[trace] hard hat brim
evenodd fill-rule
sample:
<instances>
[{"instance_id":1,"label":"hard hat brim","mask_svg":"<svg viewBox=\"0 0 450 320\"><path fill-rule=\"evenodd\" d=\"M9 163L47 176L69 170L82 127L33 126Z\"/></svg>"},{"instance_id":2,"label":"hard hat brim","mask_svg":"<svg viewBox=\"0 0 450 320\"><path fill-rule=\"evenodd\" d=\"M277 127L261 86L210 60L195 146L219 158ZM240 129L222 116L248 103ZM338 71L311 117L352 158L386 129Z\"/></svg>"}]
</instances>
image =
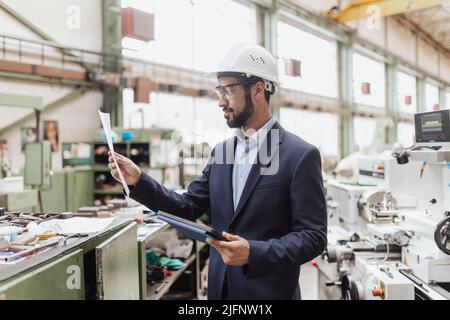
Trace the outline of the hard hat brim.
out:
<instances>
[{"instance_id":1,"label":"hard hat brim","mask_svg":"<svg viewBox=\"0 0 450 320\"><path fill-rule=\"evenodd\" d=\"M280 86L280 81L277 79L271 79L273 78L266 75L259 74L258 72L252 72L249 70L239 70L227 69L223 68L225 69L217 69L213 71L209 71L205 73L205 77L210 78L217 77L218 74L223 73L233 73L238 74L247 75L247 77L255 76L272 82L277 86Z\"/></svg>"}]
</instances>

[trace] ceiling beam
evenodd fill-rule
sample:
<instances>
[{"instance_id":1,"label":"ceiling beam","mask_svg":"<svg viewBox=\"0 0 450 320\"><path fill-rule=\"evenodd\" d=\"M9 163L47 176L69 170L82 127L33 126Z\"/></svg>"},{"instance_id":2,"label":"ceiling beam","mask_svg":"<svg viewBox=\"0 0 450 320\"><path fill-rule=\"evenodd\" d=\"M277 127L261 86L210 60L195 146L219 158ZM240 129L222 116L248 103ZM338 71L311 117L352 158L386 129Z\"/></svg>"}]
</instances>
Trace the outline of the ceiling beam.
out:
<instances>
[{"instance_id":1,"label":"ceiling beam","mask_svg":"<svg viewBox=\"0 0 450 320\"><path fill-rule=\"evenodd\" d=\"M89 90L88 88L83 86L84 87L77 87L75 90L51 103L42 107L40 112L44 113L48 112L68 103L79 97ZM27 122L35 118L35 114L31 113L17 120L3 128L0 129L0 136L4 135L11 130L21 125L23 125Z\"/></svg>"},{"instance_id":2,"label":"ceiling beam","mask_svg":"<svg viewBox=\"0 0 450 320\"><path fill-rule=\"evenodd\" d=\"M394 17L391 17L401 24L407 27L421 39L448 57L450 56L450 50L444 46L428 32L422 28L415 22L410 19L404 14L399 15Z\"/></svg>"},{"instance_id":3,"label":"ceiling beam","mask_svg":"<svg viewBox=\"0 0 450 320\"><path fill-rule=\"evenodd\" d=\"M58 43L53 38L27 19L17 11L13 8L5 3L5 2L0 0L0 8L4 10L8 14L38 36L42 39L51 42ZM60 51L63 55L67 55L75 57L78 57L69 51L69 50L56 47L56 49ZM77 63L87 70L91 71L91 69L82 62L75 62Z\"/></svg>"},{"instance_id":4,"label":"ceiling beam","mask_svg":"<svg viewBox=\"0 0 450 320\"><path fill-rule=\"evenodd\" d=\"M21 95L5 93L0 92L0 107L3 106L14 107L29 108L36 109L40 110L43 106L43 98L38 96Z\"/></svg>"},{"instance_id":5,"label":"ceiling beam","mask_svg":"<svg viewBox=\"0 0 450 320\"><path fill-rule=\"evenodd\" d=\"M0 1L0 8L2 9L12 17L26 27L31 31L40 37L40 38L45 40L54 42L54 39L50 37L50 36L35 25L10 6L5 3L4 1Z\"/></svg>"},{"instance_id":6,"label":"ceiling beam","mask_svg":"<svg viewBox=\"0 0 450 320\"><path fill-rule=\"evenodd\" d=\"M450 23L450 17L446 18L432 21L431 20L428 24L429 27L433 27L438 25L446 23L444 24L446 24Z\"/></svg>"},{"instance_id":7,"label":"ceiling beam","mask_svg":"<svg viewBox=\"0 0 450 320\"><path fill-rule=\"evenodd\" d=\"M420 10L429 8L440 5L442 4L442 0L371 0L373 1L365 0L353 0L343 9L324 12L323 15L342 24L355 20L367 18L374 15L372 8L379 8L380 18L388 16Z\"/></svg>"}]
</instances>

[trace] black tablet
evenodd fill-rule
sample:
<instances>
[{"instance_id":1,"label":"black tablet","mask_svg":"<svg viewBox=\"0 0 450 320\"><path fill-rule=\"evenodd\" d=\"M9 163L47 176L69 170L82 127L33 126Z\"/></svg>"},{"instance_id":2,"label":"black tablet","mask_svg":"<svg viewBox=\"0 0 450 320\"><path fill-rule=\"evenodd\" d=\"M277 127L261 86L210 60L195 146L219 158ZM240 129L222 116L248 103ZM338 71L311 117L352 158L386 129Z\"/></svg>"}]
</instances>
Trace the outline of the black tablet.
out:
<instances>
[{"instance_id":1,"label":"black tablet","mask_svg":"<svg viewBox=\"0 0 450 320\"><path fill-rule=\"evenodd\" d=\"M159 211L156 217L159 219L168 223L191 239L206 242L206 236L217 240L225 241L229 241L222 236L221 232L219 232L210 227L190 221L168 213Z\"/></svg>"}]
</instances>

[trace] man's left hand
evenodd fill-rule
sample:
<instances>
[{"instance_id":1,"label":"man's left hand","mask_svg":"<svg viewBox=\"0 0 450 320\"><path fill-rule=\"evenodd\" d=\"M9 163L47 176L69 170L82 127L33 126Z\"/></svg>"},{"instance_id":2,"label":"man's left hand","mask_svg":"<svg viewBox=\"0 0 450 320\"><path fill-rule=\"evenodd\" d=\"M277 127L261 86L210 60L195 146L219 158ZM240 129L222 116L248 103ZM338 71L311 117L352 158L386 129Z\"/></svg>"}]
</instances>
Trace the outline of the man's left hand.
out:
<instances>
[{"instance_id":1,"label":"man's left hand","mask_svg":"<svg viewBox=\"0 0 450 320\"><path fill-rule=\"evenodd\" d=\"M206 242L212 246L220 253L225 264L235 266L242 266L248 264L249 260L250 251L250 247L249 242L245 239L236 235L230 234L226 232L222 232L222 236L229 241L222 241L209 238L206 239Z\"/></svg>"}]
</instances>

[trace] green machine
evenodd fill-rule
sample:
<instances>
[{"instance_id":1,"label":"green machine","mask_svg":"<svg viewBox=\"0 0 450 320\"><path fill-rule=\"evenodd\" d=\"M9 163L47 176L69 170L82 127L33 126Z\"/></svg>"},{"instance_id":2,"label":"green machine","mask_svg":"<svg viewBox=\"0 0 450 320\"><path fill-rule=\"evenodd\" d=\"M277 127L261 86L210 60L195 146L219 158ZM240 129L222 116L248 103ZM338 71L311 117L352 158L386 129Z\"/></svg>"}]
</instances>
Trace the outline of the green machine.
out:
<instances>
[{"instance_id":1,"label":"green machine","mask_svg":"<svg viewBox=\"0 0 450 320\"><path fill-rule=\"evenodd\" d=\"M51 158L51 146L49 141L40 141L42 142L27 143L25 146L25 161L24 180L24 184L33 188L37 189L39 208L42 213L43 210L42 197L41 190L46 189L50 189L52 184L52 174L51 169L52 165ZM39 113L37 113L37 117L39 120ZM37 125L39 127L39 121Z\"/></svg>"},{"instance_id":2,"label":"green machine","mask_svg":"<svg viewBox=\"0 0 450 320\"><path fill-rule=\"evenodd\" d=\"M34 96L10 94L0 92L0 106L34 109L36 124L36 141L32 143L27 144L25 150L26 157L24 184L31 186L36 190L26 190L12 194L2 195L2 202L6 203L5 207L9 210L33 210L38 202L42 212L42 205L40 193L41 189L51 186L51 150L49 142L40 142L39 138L40 126L40 114L43 107L43 98Z\"/></svg>"},{"instance_id":3,"label":"green machine","mask_svg":"<svg viewBox=\"0 0 450 320\"><path fill-rule=\"evenodd\" d=\"M93 202L93 172L91 168L68 168L53 172L52 179L51 189L42 190L42 195L43 211L56 213L65 212L74 212L79 208L85 206L92 206Z\"/></svg>"},{"instance_id":4,"label":"green machine","mask_svg":"<svg viewBox=\"0 0 450 320\"><path fill-rule=\"evenodd\" d=\"M51 146L49 141L44 141L40 142L32 143L27 143L25 147L25 164L24 181L25 185L28 185L37 188L43 189L47 189L51 188Z\"/></svg>"},{"instance_id":5,"label":"green machine","mask_svg":"<svg viewBox=\"0 0 450 320\"><path fill-rule=\"evenodd\" d=\"M34 211L38 207L41 212L43 211L41 194L41 190L45 190L51 188L52 183L51 170L51 149L50 144L47 140L42 142L30 143L26 144L25 151L25 161L24 184L32 188L17 192L13 192L0 195L0 207L4 207L9 211Z\"/></svg>"},{"instance_id":6,"label":"green machine","mask_svg":"<svg viewBox=\"0 0 450 320\"><path fill-rule=\"evenodd\" d=\"M22 212L27 211L29 212L34 210L38 203L38 195L37 190L31 189L27 189L20 192L13 192L6 194L0 194L0 207L4 207L7 211L11 211Z\"/></svg>"}]
</instances>

